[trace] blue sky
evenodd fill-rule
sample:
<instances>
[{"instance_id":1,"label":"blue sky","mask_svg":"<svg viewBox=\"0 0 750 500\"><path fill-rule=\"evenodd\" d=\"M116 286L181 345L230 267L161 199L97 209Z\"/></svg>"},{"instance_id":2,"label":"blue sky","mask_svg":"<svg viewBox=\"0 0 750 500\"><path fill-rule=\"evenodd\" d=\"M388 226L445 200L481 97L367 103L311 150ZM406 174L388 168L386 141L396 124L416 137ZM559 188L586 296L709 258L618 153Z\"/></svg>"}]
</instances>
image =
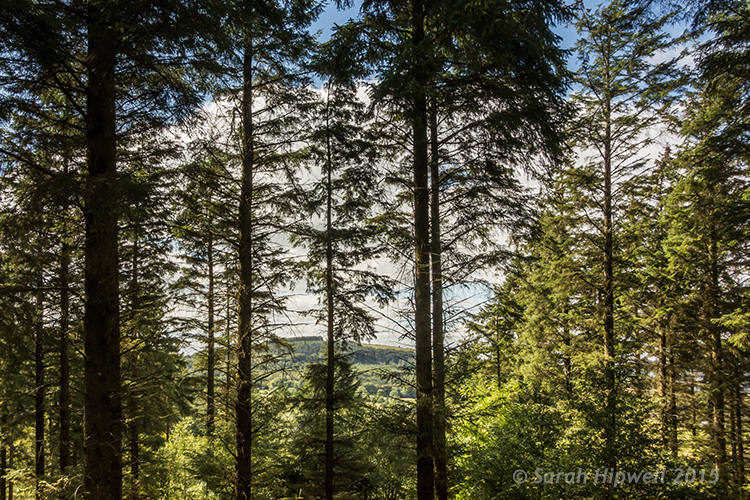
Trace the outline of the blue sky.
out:
<instances>
[{"instance_id":1,"label":"blue sky","mask_svg":"<svg viewBox=\"0 0 750 500\"><path fill-rule=\"evenodd\" d=\"M320 40L324 41L331 37L333 25L337 24L340 25L345 23L351 18L356 18L361 4L361 0L353 0L354 7L344 11L338 11L334 2L329 2L318 20L310 27L313 32L321 30ZM562 44L563 48L571 48L575 42L576 35L575 28L571 27L559 26L554 29L563 39ZM594 2L586 1L587 5Z\"/></svg>"}]
</instances>

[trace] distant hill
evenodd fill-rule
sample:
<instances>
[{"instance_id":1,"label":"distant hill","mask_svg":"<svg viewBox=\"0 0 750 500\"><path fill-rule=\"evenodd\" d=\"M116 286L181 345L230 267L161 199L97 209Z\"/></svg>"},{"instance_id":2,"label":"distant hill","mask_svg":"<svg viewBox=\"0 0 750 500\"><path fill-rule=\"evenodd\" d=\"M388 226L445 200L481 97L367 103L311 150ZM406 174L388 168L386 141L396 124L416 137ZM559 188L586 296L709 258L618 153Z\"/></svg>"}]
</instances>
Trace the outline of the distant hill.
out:
<instances>
[{"instance_id":1,"label":"distant hill","mask_svg":"<svg viewBox=\"0 0 750 500\"><path fill-rule=\"evenodd\" d=\"M416 397L413 387L404 386L393 379L389 374L400 373L399 379L410 378L404 375L414 363L415 353L413 349L399 347L367 344L361 345L350 343L344 351L353 363L362 390L382 402L386 402L389 398L410 399ZM295 339L284 339L292 345L294 351L291 357L292 370L281 378L273 377L269 378L269 387L281 381L290 388L298 388L302 378L298 375L307 363L316 362L322 362L325 358L327 344L319 337L299 337Z\"/></svg>"},{"instance_id":2,"label":"distant hill","mask_svg":"<svg viewBox=\"0 0 750 500\"><path fill-rule=\"evenodd\" d=\"M323 342L323 338L320 336L303 336L301 337L296 337L284 338L286 341L294 343L297 342L309 342L318 341Z\"/></svg>"},{"instance_id":3,"label":"distant hill","mask_svg":"<svg viewBox=\"0 0 750 500\"><path fill-rule=\"evenodd\" d=\"M361 345L355 344L349 344L345 352L355 365L365 365L396 366L407 365L413 362L415 354L413 349L390 346L366 344ZM312 361L320 361L325 358L326 344L320 337L301 337L292 339L284 339L292 344L294 351L294 363L304 363Z\"/></svg>"},{"instance_id":4,"label":"distant hill","mask_svg":"<svg viewBox=\"0 0 750 500\"><path fill-rule=\"evenodd\" d=\"M386 402L389 398L410 399L415 397L414 389L397 382L389 374L400 373L399 379L410 378L409 372L414 363L415 351L408 348L367 344L361 345L350 343L344 352L351 359L360 384L360 390L364 391L382 402ZM287 355L283 350L279 350L280 362L287 368L264 379L258 386L263 389L270 389L283 385L293 390L300 386L305 367L308 363L320 363L325 359L326 343L318 336L283 338L292 347L292 353ZM200 352L187 357L188 365L200 369L200 359L205 359L205 353Z\"/></svg>"}]
</instances>

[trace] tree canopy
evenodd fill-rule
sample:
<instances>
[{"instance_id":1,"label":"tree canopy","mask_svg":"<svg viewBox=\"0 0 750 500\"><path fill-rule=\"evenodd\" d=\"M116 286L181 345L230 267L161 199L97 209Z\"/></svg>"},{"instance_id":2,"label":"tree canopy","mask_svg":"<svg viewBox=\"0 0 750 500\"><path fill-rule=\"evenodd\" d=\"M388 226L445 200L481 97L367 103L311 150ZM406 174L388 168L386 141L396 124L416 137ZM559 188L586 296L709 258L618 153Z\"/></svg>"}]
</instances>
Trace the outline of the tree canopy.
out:
<instances>
[{"instance_id":1,"label":"tree canopy","mask_svg":"<svg viewBox=\"0 0 750 500\"><path fill-rule=\"evenodd\" d=\"M0 499L339 499L422 500L528 498L747 498L746 438L749 339L748 46L750 8L745 0L669 3L648 0L564 3L557 0L363 0L356 15L320 44L310 27L327 6L310 0L243 1L0 0ZM572 50L563 50L559 27L577 31Z\"/></svg>"}]
</instances>

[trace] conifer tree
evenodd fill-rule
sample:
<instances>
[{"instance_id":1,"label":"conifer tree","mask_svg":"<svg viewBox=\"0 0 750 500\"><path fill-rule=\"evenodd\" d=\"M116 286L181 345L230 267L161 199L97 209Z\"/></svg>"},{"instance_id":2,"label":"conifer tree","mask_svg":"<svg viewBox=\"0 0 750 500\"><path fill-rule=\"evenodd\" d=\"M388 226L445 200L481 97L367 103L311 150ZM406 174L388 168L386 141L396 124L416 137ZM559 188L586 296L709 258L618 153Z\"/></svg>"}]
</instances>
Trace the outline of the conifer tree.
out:
<instances>
[{"instance_id":1,"label":"conifer tree","mask_svg":"<svg viewBox=\"0 0 750 500\"><path fill-rule=\"evenodd\" d=\"M218 363L220 354L226 355L226 349L219 349L220 332L229 320L230 310L226 308L224 318L220 312L223 304L230 300L228 291L234 285L230 275L234 272L228 260L234 257L232 245L235 197L231 195L234 187L227 169L230 160L216 146L199 144L196 160L182 167L180 177L185 188L179 192L175 208L178 212L173 231L179 242L185 261L177 287L181 296L180 301L202 313L198 317L187 321L187 331L197 329L205 333L199 337L206 345L206 431L210 436L214 433L218 409L216 393L216 374L222 370Z\"/></svg>"},{"instance_id":2,"label":"conifer tree","mask_svg":"<svg viewBox=\"0 0 750 500\"><path fill-rule=\"evenodd\" d=\"M3 34L2 76L20 97L13 105L27 111L36 109L45 92L52 90L64 96L64 103L60 108L75 114L84 125L78 129L86 152L87 172L83 197L85 227L85 308L84 321L85 343L85 431L86 447L85 494L87 498L121 499L121 418L118 243L118 191L117 187L118 137L138 129L161 126L184 114L197 100L197 87L189 89L183 86L184 78L168 70L186 61L185 56L196 37L184 27L195 28L195 22L185 23L178 31L170 28L193 14L183 4L123 3L114 1L102 3L56 3L3 2L0 22ZM137 99L125 103L120 97L137 94ZM127 88L139 91L131 94Z\"/></svg>"},{"instance_id":3,"label":"conifer tree","mask_svg":"<svg viewBox=\"0 0 750 500\"><path fill-rule=\"evenodd\" d=\"M278 259L279 248L269 240L279 225L277 217L288 209L280 193L287 189L280 184L294 177L295 161L292 152L293 137L289 130L296 117L294 113L306 100L299 86L302 80L295 72L312 46L312 39L306 29L318 11L318 5L305 0L284 4L272 1L254 3L236 2L226 4L226 9L216 20L215 41L223 72L233 87L220 89L220 94L230 95L240 123L236 135L226 142L239 164L239 182L237 251L239 273L237 343L237 367L235 499L252 499L253 462L253 398L253 348L272 336L271 314L280 308L274 292L279 282L286 277Z\"/></svg>"},{"instance_id":4,"label":"conifer tree","mask_svg":"<svg viewBox=\"0 0 750 500\"><path fill-rule=\"evenodd\" d=\"M747 132L750 115L747 98L750 82L747 21L750 13L747 3L730 1L726 2L710 2L700 11L696 22L703 20L712 36L700 46L698 62L698 85L700 92L694 105L695 111L683 132L691 139L689 149L684 153L693 164L686 167L689 176L695 179L694 186L700 186L698 178L713 184L713 192L696 192L702 201L693 206L709 209L713 205L718 211L706 216L718 219L712 225L719 255L716 261L720 302L724 306L711 311L716 314L725 315L734 319L718 322L718 327L732 334L726 355L722 371L712 376L712 399L714 410L714 440L717 463L724 454L722 444L721 416L716 409L721 397L717 386L723 377L730 402L730 420L732 427L732 445L736 487L741 488L744 483L744 457L742 445L742 416L741 399L735 395L735 388L742 383L738 368L747 346L744 335L735 330L745 316L744 303L744 287L722 282L728 278L724 268L731 269L744 259L743 245L747 235L740 214L746 208L742 199L746 186L741 172L746 169L749 161ZM713 344L714 351L719 349L720 337ZM736 240L724 240L732 234Z\"/></svg>"},{"instance_id":5,"label":"conifer tree","mask_svg":"<svg viewBox=\"0 0 750 500\"><path fill-rule=\"evenodd\" d=\"M652 12L651 2L628 3L613 1L592 13L585 9L580 13L577 25L580 37L577 48L582 61L577 80L583 89L575 95L581 114L574 127L575 144L583 150L591 147L595 151L574 174L579 189L589 190L590 199L582 200L587 208L581 209L581 217L585 217L585 230L594 235L593 241L596 257L588 263L602 276L591 276L592 292L598 295L598 310L603 338L603 372L605 405L602 424L606 446L607 466L617 469L617 404L618 354L625 332L616 328L616 312L618 300L620 254L618 215L622 209L620 185L630 176L645 166L647 159L641 151L651 142L648 129L663 120L659 112L670 104L677 75L674 60L651 64L647 57L668 49L673 43L664 28L674 14L658 16Z\"/></svg>"},{"instance_id":6,"label":"conifer tree","mask_svg":"<svg viewBox=\"0 0 750 500\"><path fill-rule=\"evenodd\" d=\"M357 63L346 58L354 52L341 41L347 34L345 28L323 47L315 63L316 70L328 79L322 90L323 98L313 111L315 128L310 137L309 154L314 176L318 177L304 195L304 202L311 216L324 216L324 230L304 225L292 240L309 246L307 262L309 289L325 296L325 307L317 316L318 321L326 323L326 375L325 390L326 424L324 490L326 499L334 499L336 470L343 470L337 459L343 453L335 436L336 414L341 405L336 394L336 368L350 343L358 343L375 337L374 319L364 303L370 300L381 306L392 296L393 283L372 270L356 269L378 256L376 224L370 221L379 194L377 166L379 162L375 142L365 125L369 117L365 105L356 95Z\"/></svg>"},{"instance_id":7,"label":"conifer tree","mask_svg":"<svg viewBox=\"0 0 750 500\"><path fill-rule=\"evenodd\" d=\"M123 206L119 218L121 290L122 372L122 409L125 447L128 467L124 488L128 497L134 500L140 498L142 486L141 471L148 459L142 451L143 442L153 438L163 427L163 422L169 415L169 409L162 407L158 384L163 384L169 390L169 382L179 367L174 351L181 340L168 336L170 324L165 318L170 300L168 282L172 281L176 266L169 260L171 191L175 188L172 172L164 166L175 157L176 147L168 141L154 132L145 131L127 139L129 157L122 167L119 182Z\"/></svg>"},{"instance_id":8,"label":"conifer tree","mask_svg":"<svg viewBox=\"0 0 750 500\"><path fill-rule=\"evenodd\" d=\"M677 182L668 197L665 218L668 225L668 236L665 243L669 269L678 288L675 298L685 311L691 312L686 319L687 326L696 336L696 344L706 346L706 351L699 354L705 359L710 388L711 438L716 466L723 472L727 462L726 400L731 388L732 357L728 355L727 336L742 347L744 335L736 330L746 313L744 307L744 287L736 279L738 266L745 261L744 243L747 237L745 226L746 202L743 198L747 188L744 176L745 163L740 157L725 154L727 150L716 147L716 138L724 128L720 120L716 120L714 112L722 113L723 100L713 95L706 101L701 100L693 119L686 122L685 133L689 134L690 142L687 148L679 154L675 161L684 177Z\"/></svg>"},{"instance_id":9,"label":"conifer tree","mask_svg":"<svg viewBox=\"0 0 750 500\"><path fill-rule=\"evenodd\" d=\"M510 2L410 2L384 5L375 1L363 3L363 23L369 37L374 69L380 79L373 96L400 121L393 128L400 137L409 126L411 133L402 162L411 166L396 178L400 185L410 185L410 192L402 201L412 201L414 258L415 286L414 290L416 361L418 395L417 412L418 498L433 496L433 399L442 400L444 367L439 365L437 381L432 378L433 339L437 340L437 363L442 361L441 333L432 334L432 325L442 326L443 318L432 318L430 247L442 254L461 245L439 245L440 236L454 237L462 243L482 239L481 216L473 220L468 213L480 205L468 200L495 199L482 187L483 180L498 175L502 202L513 205L503 197L513 191L513 172L508 166L524 156L527 147L536 146L543 156L555 148L564 86L561 54L549 24L564 17L564 9L556 2L547 2L531 7ZM438 170L432 185L449 201L444 205L435 197L432 205L437 209L430 228L430 187L427 182L430 166L427 131L433 122L435 132L432 167ZM434 285L446 282L447 258L438 265L437 254L433 255ZM458 273L466 277L480 260L456 258ZM440 445L439 497L446 497L444 454ZM446 213L455 217L455 226L442 230ZM436 309L442 317L439 294L434 295ZM440 163L457 165L440 173ZM492 11L493 23L481 19ZM431 120L428 101L434 109L435 120ZM446 186L455 185L455 197ZM443 408L437 424L442 428ZM486 162L480 159L490 151ZM493 164L497 157L503 165ZM488 192L499 186L493 183ZM462 238L474 230L472 237Z\"/></svg>"},{"instance_id":10,"label":"conifer tree","mask_svg":"<svg viewBox=\"0 0 750 500\"><path fill-rule=\"evenodd\" d=\"M679 450L677 403L679 379L684 376L680 352L694 350L680 333L680 319L686 316L676 301L677 289L668 269L668 259L664 245L668 233L665 215L667 197L680 176L674 165L669 149L650 171L632 177L622 187L624 203L621 239L623 252L623 261L628 263L630 270L627 280L627 286L622 288L623 303L631 312L637 328L644 331L644 347L657 359L658 381L658 404L660 408L660 438L665 449L675 458Z\"/></svg>"}]
</instances>

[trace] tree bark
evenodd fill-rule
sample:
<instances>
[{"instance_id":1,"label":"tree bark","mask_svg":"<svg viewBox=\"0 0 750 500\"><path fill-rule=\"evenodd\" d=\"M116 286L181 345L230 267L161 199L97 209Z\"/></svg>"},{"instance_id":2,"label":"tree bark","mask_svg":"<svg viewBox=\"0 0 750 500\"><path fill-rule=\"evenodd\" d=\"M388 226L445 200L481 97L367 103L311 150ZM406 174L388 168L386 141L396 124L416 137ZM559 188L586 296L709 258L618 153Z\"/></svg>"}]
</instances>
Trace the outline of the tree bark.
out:
<instances>
[{"instance_id":1,"label":"tree bark","mask_svg":"<svg viewBox=\"0 0 750 500\"><path fill-rule=\"evenodd\" d=\"M140 307L139 294L139 232L136 224L133 246L131 288L131 308L134 328L133 335L133 341L136 346L131 353L132 388L130 392L130 416L128 430L130 462L130 500L136 500L140 498L139 482L140 468L139 425L138 409L139 405L138 397L139 369L138 349L137 344L139 340L139 312Z\"/></svg>"},{"instance_id":2,"label":"tree bark","mask_svg":"<svg viewBox=\"0 0 750 500\"><path fill-rule=\"evenodd\" d=\"M562 305L561 315L562 319L562 342L565 347L565 351L562 356L564 381L566 397L571 399L573 390L572 381L572 365L571 354L572 337L569 326L567 311L567 302Z\"/></svg>"},{"instance_id":3,"label":"tree bark","mask_svg":"<svg viewBox=\"0 0 750 500\"><path fill-rule=\"evenodd\" d=\"M67 231L67 220L63 221L63 233L61 239L60 268L60 343L59 347L60 355L60 384L59 407L60 430L59 458L61 474L65 475L71 463L70 428L71 404L70 377L69 316L70 312L69 289L70 255L70 249ZM62 208L63 219L67 217L69 209L67 199ZM65 162L65 174L69 173Z\"/></svg>"},{"instance_id":4,"label":"tree bark","mask_svg":"<svg viewBox=\"0 0 750 500\"><path fill-rule=\"evenodd\" d=\"M139 430L137 414L138 410L137 401L137 397L131 394L131 409L130 407L131 417L130 424L128 429L129 433L130 474L130 496L131 500L138 500L140 497L140 458L139 435ZM137 378L137 370L134 365L134 374Z\"/></svg>"},{"instance_id":5,"label":"tree bark","mask_svg":"<svg viewBox=\"0 0 750 500\"><path fill-rule=\"evenodd\" d=\"M733 437L733 441L735 445L734 462L736 475L735 480L738 490L741 491L745 480L744 453L742 411L742 400L743 402L740 362L741 358L738 354L734 364L733 405L732 411L734 415L735 425L735 432Z\"/></svg>"},{"instance_id":6,"label":"tree bark","mask_svg":"<svg viewBox=\"0 0 750 500\"><path fill-rule=\"evenodd\" d=\"M38 284L39 288L36 294L36 306L37 324L35 338L35 489L36 499L41 497L40 483L45 471L45 394L46 390L44 368L44 322L42 282L41 272Z\"/></svg>"},{"instance_id":7,"label":"tree bark","mask_svg":"<svg viewBox=\"0 0 750 500\"><path fill-rule=\"evenodd\" d=\"M233 311L233 307L232 294L228 293L226 297L226 309L225 332L226 345L225 362L225 382L224 386L225 402L225 408L230 408L232 404L233 394L236 387L236 380L232 379L233 370L232 343L232 327L230 319L237 310Z\"/></svg>"},{"instance_id":8,"label":"tree bark","mask_svg":"<svg viewBox=\"0 0 750 500\"><path fill-rule=\"evenodd\" d=\"M85 448L84 495L87 500L121 500L121 448L119 286L116 178L116 152L115 75L117 35L113 20L109 18L111 10L91 5L88 12L87 102L86 135L88 178L84 197L85 233L85 305L84 324L85 346L85 411L84 432Z\"/></svg>"},{"instance_id":9,"label":"tree bark","mask_svg":"<svg viewBox=\"0 0 750 500\"><path fill-rule=\"evenodd\" d=\"M326 139L327 167L326 188L327 192L326 207L326 296L327 312L327 364L326 393L326 433L325 456L325 474L324 481L326 500L333 500L334 456L334 399L335 377L334 301L333 278L333 244L332 215L332 167L329 118L330 94L330 82L329 84L326 105Z\"/></svg>"},{"instance_id":10,"label":"tree bark","mask_svg":"<svg viewBox=\"0 0 750 500\"><path fill-rule=\"evenodd\" d=\"M725 408L723 366L724 364L721 331L713 321L718 315L718 258L715 238L710 242L708 251L709 269L709 280L707 292L708 296L701 313L704 326L708 333L711 358L711 398L713 418L713 436L716 467L720 470L720 474L722 478L726 462Z\"/></svg>"},{"instance_id":11,"label":"tree bark","mask_svg":"<svg viewBox=\"0 0 750 500\"><path fill-rule=\"evenodd\" d=\"M14 465L14 458L15 449L12 437L9 444L8 463L8 469L13 469ZM14 485L12 480L7 480L7 485L8 491L7 500L13 500L14 492Z\"/></svg>"},{"instance_id":12,"label":"tree bark","mask_svg":"<svg viewBox=\"0 0 750 500\"><path fill-rule=\"evenodd\" d=\"M65 475L70 464L70 341L69 337L70 311L70 293L69 289L70 259L70 250L67 233L63 224L62 247L60 251L60 473ZM63 217L67 217L68 209L67 204L63 207Z\"/></svg>"},{"instance_id":13,"label":"tree bark","mask_svg":"<svg viewBox=\"0 0 750 500\"><path fill-rule=\"evenodd\" d=\"M690 381L690 396L691 394L690 403L691 411L690 426L691 434L694 439L697 434L697 415L695 399L696 392L695 377L691 372Z\"/></svg>"},{"instance_id":14,"label":"tree bark","mask_svg":"<svg viewBox=\"0 0 750 500\"><path fill-rule=\"evenodd\" d=\"M435 489L437 500L447 500L448 493L447 478L446 421L445 390L444 332L443 321L443 281L441 256L442 252L440 218L440 195L439 156L437 118L437 111L433 105L430 114L430 135L431 157L430 165L431 191L431 241L432 295L432 332L434 367L433 379L434 403Z\"/></svg>"},{"instance_id":15,"label":"tree bark","mask_svg":"<svg viewBox=\"0 0 750 500\"><path fill-rule=\"evenodd\" d=\"M606 460L607 467L611 470L616 470L617 464L616 435L616 385L615 362L614 305L615 296L614 289L614 259L612 189L612 120L611 101L607 96L604 103L605 113L604 150L603 155L604 167L603 234L604 238L603 247L604 274L603 278L603 302L604 350L605 364L604 371L606 391L604 432L605 436ZM605 499L611 498L612 492L608 485L605 491ZM609 74L609 66L605 69Z\"/></svg>"},{"instance_id":16,"label":"tree bark","mask_svg":"<svg viewBox=\"0 0 750 500\"><path fill-rule=\"evenodd\" d=\"M670 430L669 437L671 454L674 459L677 459L678 449L678 424L677 413L676 390L676 371L673 354L670 351L669 362L669 416Z\"/></svg>"},{"instance_id":17,"label":"tree bark","mask_svg":"<svg viewBox=\"0 0 750 500\"><path fill-rule=\"evenodd\" d=\"M243 61L242 134L242 183L240 201L240 224L239 267L240 273L238 343L238 368L237 372L238 384L236 435L237 451L235 496L236 500L251 500L252 458L252 413L251 404L252 382L251 364L252 335L253 250L252 233L253 224L252 215L254 153L253 146L252 89L253 64L251 40L246 40Z\"/></svg>"},{"instance_id":18,"label":"tree bark","mask_svg":"<svg viewBox=\"0 0 750 500\"><path fill-rule=\"evenodd\" d=\"M427 126L427 108L425 90L429 82L425 60L416 56L413 65L414 76L413 115L412 120L413 138L415 269L415 344L417 398L416 409L417 431L416 442L417 464L417 500L433 500L434 492L432 377L431 301L430 292L430 247L429 206ZM425 37L425 20L426 4L425 0L412 0L412 42L417 53Z\"/></svg>"},{"instance_id":19,"label":"tree bark","mask_svg":"<svg viewBox=\"0 0 750 500\"><path fill-rule=\"evenodd\" d=\"M7 450L4 442L0 448L0 500L6 500L6 493L7 487L6 483L7 463Z\"/></svg>"},{"instance_id":20,"label":"tree bark","mask_svg":"<svg viewBox=\"0 0 750 500\"><path fill-rule=\"evenodd\" d=\"M207 374L207 391L206 426L208 435L213 436L215 424L215 336L214 301L214 267L213 244L213 235L209 229L207 237L208 291L207 301L208 303L208 317Z\"/></svg>"},{"instance_id":21,"label":"tree bark","mask_svg":"<svg viewBox=\"0 0 750 500\"><path fill-rule=\"evenodd\" d=\"M659 326L659 391L661 411L661 428L660 430L662 445L666 449L669 445L670 418L668 398L668 389L669 381L667 361L667 341L665 328Z\"/></svg>"},{"instance_id":22,"label":"tree bark","mask_svg":"<svg viewBox=\"0 0 750 500\"><path fill-rule=\"evenodd\" d=\"M1 430L2 439L0 439L0 500L7 500L6 492L7 490L7 482L6 477L8 469L8 446L7 441L9 438L9 430L7 424L7 415L3 415L3 420Z\"/></svg>"}]
</instances>

